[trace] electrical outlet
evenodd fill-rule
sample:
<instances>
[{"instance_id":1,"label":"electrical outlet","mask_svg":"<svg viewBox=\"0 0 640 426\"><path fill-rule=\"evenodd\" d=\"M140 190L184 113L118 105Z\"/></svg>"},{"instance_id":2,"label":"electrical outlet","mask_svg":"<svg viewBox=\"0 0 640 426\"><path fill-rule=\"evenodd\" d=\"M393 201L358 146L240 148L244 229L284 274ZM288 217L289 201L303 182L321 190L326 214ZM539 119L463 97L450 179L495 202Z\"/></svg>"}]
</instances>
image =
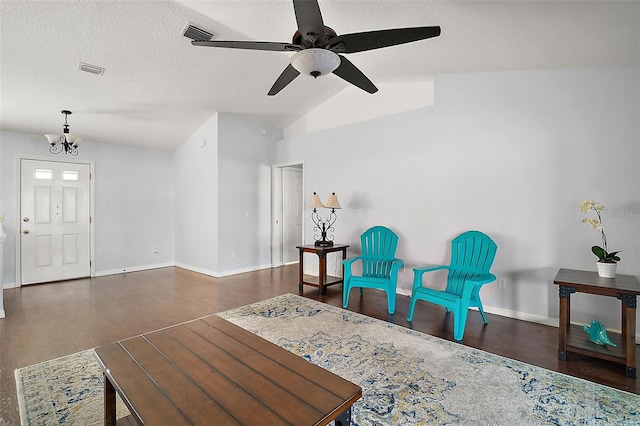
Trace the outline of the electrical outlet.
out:
<instances>
[{"instance_id":1,"label":"electrical outlet","mask_svg":"<svg viewBox=\"0 0 640 426\"><path fill-rule=\"evenodd\" d=\"M498 280L498 287L501 288L506 288L506 278L502 277L501 276Z\"/></svg>"}]
</instances>

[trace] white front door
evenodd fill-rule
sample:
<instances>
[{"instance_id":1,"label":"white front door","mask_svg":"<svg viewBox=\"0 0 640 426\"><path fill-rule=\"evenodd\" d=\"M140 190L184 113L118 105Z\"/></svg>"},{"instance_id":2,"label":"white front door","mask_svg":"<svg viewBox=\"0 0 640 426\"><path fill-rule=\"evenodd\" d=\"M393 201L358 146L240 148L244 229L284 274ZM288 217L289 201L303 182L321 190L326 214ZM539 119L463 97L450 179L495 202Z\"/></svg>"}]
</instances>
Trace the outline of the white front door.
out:
<instances>
[{"instance_id":1,"label":"white front door","mask_svg":"<svg viewBox=\"0 0 640 426\"><path fill-rule=\"evenodd\" d=\"M298 168L287 168L283 168L283 263L290 263L299 260L299 251L295 247L302 244L302 212L303 206L302 193L303 185L302 170Z\"/></svg>"},{"instance_id":2,"label":"white front door","mask_svg":"<svg viewBox=\"0 0 640 426\"><path fill-rule=\"evenodd\" d=\"M90 165L86 164L55 162L21 159L21 166L21 284L29 284L85 277L90 276L90 200L89 195Z\"/></svg>"}]
</instances>

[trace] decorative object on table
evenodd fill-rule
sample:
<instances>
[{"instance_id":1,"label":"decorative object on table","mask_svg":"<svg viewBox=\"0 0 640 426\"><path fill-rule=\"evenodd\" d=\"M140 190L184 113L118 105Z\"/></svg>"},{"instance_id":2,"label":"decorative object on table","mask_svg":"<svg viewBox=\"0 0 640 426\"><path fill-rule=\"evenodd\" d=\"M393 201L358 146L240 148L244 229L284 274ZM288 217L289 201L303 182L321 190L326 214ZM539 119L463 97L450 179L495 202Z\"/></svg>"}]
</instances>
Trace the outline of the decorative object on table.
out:
<instances>
[{"instance_id":1,"label":"decorative object on table","mask_svg":"<svg viewBox=\"0 0 640 426\"><path fill-rule=\"evenodd\" d=\"M585 331L589 336L591 341L596 344L601 345L609 345L614 347L618 346L612 342L609 338L605 327L600 321L592 320L590 327L585 323L583 327Z\"/></svg>"},{"instance_id":2,"label":"decorative object on table","mask_svg":"<svg viewBox=\"0 0 640 426\"><path fill-rule=\"evenodd\" d=\"M44 134L50 144L49 151L54 154L62 153L63 149L65 153L77 156L78 152L77 148L82 139L75 134L69 133L69 126L67 122L67 117L73 113L68 110L62 110L61 113L65 115L65 121L63 125L63 135L53 134Z\"/></svg>"},{"instance_id":3,"label":"decorative object on table","mask_svg":"<svg viewBox=\"0 0 640 426\"><path fill-rule=\"evenodd\" d=\"M496 243L487 235L478 231L467 231L454 238L451 243L451 259L449 265L443 265L414 268L414 278L409 313L407 321L412 321L417 300L421 300L445 307L447 312L453 312L454 336L455 341L462 341L466 324L469 307L477 307L484 323L488 323L479 294L483 285L497 280L495 275L490 273L490 269L495 258L497 247ZM423 273L448 269L447 282L445 290L440 290L423 286Z\"/></svg>"},{"instance_id":4,"label":"decorative object on table","mask_svg":"<svg viewBox=\"0 0 640 426\"><path fill-rule=\"evenodd\" d=\"M391 230L383 226L375 226L361 233L361 243L362 255L343 260L344 270L343 297L343 308L347 309L349 302L349 296L352 288L359 287L361 298L363 294L363 288L370 288L384 290L387 294L389 314L394 314L396 302L397 274L400 268L404 266L404 261L395 257L398 240L398 236ZM356 261L361 262L361 275L353 275L352 266Z\"/></svg>"},{"instance_id":5,"label":"decorative object on table","mask_svg":"<svg viewBox=\"0 0 640 426\"><path fill-rule=\"evenodd\" d=\"M337 218L335 211L337 209L341 209L335 191L331 194L327 202L323 204L316 192L314 192L309 207L313 209L311 216L314 226L313 231L317 234L314 235L315 242L315 246L322 247L329 247L333 246L334 235L327 236L327 232L334 232L333 224L334 224ZM331 209L331 211L326 219L322 219L317 210L320 207ZM320 236L316 233L320 232Z\"/></svg>"},{"instance_id":6,"label":"decorative object on table","mask_svg":"<svg viewBox=\"0 0 640 426\"><path fill-rule=\"evenodd\" d=\"M597 266L599 276L606 278L615 278L617 263L621 259L617 255L621 251L608 252L607 239L602 225L601 212L607 208L603 205L599 204L593 200L585 200L580 205L580 209L583 213L587 213L591 210L593 210L597 217L592 219L588 218L584 218L581 222L590 224L594 230L600 230L602 241L602 246L592 246L592 252L598 257Z\"/></svg>"}]
</instances>

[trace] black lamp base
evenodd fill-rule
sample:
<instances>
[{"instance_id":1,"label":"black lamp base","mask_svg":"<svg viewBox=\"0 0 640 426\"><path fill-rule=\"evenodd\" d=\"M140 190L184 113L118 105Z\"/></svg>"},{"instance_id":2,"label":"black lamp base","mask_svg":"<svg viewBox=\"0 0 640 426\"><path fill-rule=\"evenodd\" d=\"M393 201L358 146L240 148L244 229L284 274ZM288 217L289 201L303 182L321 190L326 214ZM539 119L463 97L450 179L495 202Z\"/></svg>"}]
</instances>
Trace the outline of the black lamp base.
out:
<instances>
[{"instance_id":1,"label":"black lamp base","mask_svg":"<svg viewBox=\"0 0 640 426\"><path fill-rule=\"evenodd\" d=\"M319 240L318 240L313 244L317 247L331 247L334 245L333 241Z\"/></svg>"}]
</instances>

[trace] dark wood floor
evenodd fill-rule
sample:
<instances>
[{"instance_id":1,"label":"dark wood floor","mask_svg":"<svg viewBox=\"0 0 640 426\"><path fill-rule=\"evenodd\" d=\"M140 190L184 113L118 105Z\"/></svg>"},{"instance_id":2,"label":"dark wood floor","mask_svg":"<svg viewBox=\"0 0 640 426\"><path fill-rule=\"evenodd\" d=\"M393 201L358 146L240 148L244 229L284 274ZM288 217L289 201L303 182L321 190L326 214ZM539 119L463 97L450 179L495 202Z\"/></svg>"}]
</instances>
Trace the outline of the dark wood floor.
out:
<instances>
[{"instance_id":1,"label":"dark wood floor","mask_svg":"<svg viewBox=\"0 0 640 426\"><path fill-rule=\"evenodd\" d=\"M59 282L4 290L5 319L0 319L0 424L19 425L14 369L62 356L200 317L286 293L298 293L297 264L217 279L178 268L167 268L88 279ZM587 357L570 354L567 362L557 360L557 328L488 314L489 324L484 326L478 313L470 312L463 344L490 352L635 393L640 394L640 381L624 377L624 366ZM374 290L365 290L364 298L360 298L357 290L352 292L349 309L452 341L452 320L441 307L419 302L412 324L406 322L410 298L398 295L396 315L388 316L385 293ZM316 288L305 287L304 296L337 306L342 304L341 285L329 287L325 295L320 296Z\"/></svg>"}]
</instances>

